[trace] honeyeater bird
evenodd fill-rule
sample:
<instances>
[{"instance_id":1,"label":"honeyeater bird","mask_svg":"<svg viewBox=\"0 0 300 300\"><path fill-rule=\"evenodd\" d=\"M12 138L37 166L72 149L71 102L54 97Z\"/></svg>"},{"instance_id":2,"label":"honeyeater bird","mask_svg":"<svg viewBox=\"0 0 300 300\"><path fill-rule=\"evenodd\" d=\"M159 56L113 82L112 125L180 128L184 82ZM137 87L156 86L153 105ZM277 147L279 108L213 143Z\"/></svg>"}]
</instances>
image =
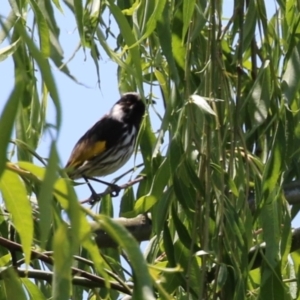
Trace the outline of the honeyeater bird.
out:
<instances>
[{"instance_id":1,"label":"honeyeater bird","mask_svg":"<svg viewBox=\"0 0 300 300\"><path fill-rule=\"evenodd\" d=\"M92 196L95 202L97 195L88 180L95 180L101 182L110 186L112 190L118 194L119 190L119 186L94 178L104 176L113 173L123 166L129 159L133 153L137 137L142 119L145 112L145 106L139 94L133 92L129 92L122 95L119 101L114 104L109 113L105 115L97 122L79 139L74 148L66 165L66 171L71 179L83 178L87 183L92 192Z\"/></svg>"}]
</instances>

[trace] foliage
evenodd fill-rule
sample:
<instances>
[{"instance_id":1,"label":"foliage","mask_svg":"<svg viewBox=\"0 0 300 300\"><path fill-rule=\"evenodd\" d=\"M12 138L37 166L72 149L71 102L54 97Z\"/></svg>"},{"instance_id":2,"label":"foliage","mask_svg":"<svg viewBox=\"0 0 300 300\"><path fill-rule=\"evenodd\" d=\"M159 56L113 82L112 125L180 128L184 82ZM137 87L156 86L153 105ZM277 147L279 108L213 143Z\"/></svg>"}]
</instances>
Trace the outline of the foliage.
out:
<instances>
[{"instance_id":1,"label":"foliage","mask_svg":"<svg viewBox=\"0 0 300 300\"><path fill-rule=\"evenodd\" d=\"M298 155L300 143L299 86L296 71L300 69L299 0L276 1L276 12L267 18L267 1L234 1L234 9L228 21L222 18L223 1L213 0L98 1L22 1L10 0L11 12L2 22L1 42L9 40L10 46L0 48L0 60L14 59L15 85L0 117L0 187L4 203L1 216L1 277L0 286L2 298L12 299L11 295L18 292L18 299L70 299L81 299L86 291L91 299L115 299L126 293L137 299L295 299L299 299L299 250L289 255L291 242L291 219L299 212L299 205L293 205L291 212L284 194L284 185L299 178ZM91 210L79 202L70 181L60 166L55 136L50 143L49 157L46 162L36 151L39 142L48 126L46 122L48 97L54 104L57 118L52 126L58 135L61 125L61 104L51 67L53 63L76 84L76 79L63 62L59 25L56 21L57 14L70 8L76 20L81 49L93 57L98 77L100 72L99 53L103 50L118 66L119 92L138 90L140 94L163 102L165 110L159 131L154 135L148 115L144 120L139 139L144 165L141 173L148 175L135 190L128 186L123 195L120 216L133 217L141 213L151 212L152 236L144 258L138 244L125 228L112 218L111 199L106 195L100 212ZM93 219L120 246L115 249L98 248L87 216ZM255 255L263 255L258 269L247 253L256 248ZM128 276L121 262L122 255L132 267ZM255 194L255 209L248 201ZM109 22L104 21L104 14L109 14ZM33 25L28 24L29 17L34 19ZM43 84L38 86L37 75ZM264 241L264 252L259 247ZM10 155L11 148L16 155Z\"/></svg>"}]
</instances>

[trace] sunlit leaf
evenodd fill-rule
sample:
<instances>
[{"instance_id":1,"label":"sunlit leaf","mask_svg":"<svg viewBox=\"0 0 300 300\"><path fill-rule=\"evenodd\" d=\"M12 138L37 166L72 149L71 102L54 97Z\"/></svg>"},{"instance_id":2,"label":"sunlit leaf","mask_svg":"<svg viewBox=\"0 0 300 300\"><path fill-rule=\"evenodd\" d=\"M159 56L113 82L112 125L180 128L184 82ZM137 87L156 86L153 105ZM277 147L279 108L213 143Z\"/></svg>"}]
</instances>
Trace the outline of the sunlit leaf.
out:
<instances>
[{"instance_id":1,"label":"sunlit leaf","mask_svg":"<svg viewBox=\"0 0 300 300\"><path fill-rule=\"evenodd\" d=\"M217 115L215 113L204 98L200 96L196 95L191 95L190 98L191 102L195 104L198 108L199 107L202 112L205 113L213 115Z\"/></svg>"},{"instance_id":2,"label":"sunlit leaf","mask_svg":"<svg viewBox=\"0 0 300 300\"><path fill-rule=\"evenodd\" d=\"M0 187L2 196L6 207L10 214L11 214L13 223L16 230L20 236L21 241L23 250L25 255L25 262L28 266L31 259L31 246L33 239L33 228L32 209L29 200L27 196L27 192L25 187L19 176L12 171L6 170L0 180Z\"/></svg>"}]
</instances>

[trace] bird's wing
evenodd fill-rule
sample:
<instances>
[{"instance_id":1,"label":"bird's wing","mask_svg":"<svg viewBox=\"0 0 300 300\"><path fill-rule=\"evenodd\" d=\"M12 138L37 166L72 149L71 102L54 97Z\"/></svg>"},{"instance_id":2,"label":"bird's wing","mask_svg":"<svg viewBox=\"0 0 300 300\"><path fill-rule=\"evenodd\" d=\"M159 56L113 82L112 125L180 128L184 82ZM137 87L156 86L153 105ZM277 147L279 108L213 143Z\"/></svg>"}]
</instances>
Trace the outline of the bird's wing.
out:
<instances>
[{"instance_id":1,"label":"bird's wing","mask_svg":"<svg viewBox=\"0 0 300 300\"><path fill-rule=\"evenodd\" d=\"M92 126L79 140L76 144L66 165L66 168L73 169L81 166L84 162L92 159L96 156L100 155L118 143L119 138L122 134L124 130L124 127L122 123L113 119L112 119L107 116L105 116Z\"/></svg>"}]
</instances>

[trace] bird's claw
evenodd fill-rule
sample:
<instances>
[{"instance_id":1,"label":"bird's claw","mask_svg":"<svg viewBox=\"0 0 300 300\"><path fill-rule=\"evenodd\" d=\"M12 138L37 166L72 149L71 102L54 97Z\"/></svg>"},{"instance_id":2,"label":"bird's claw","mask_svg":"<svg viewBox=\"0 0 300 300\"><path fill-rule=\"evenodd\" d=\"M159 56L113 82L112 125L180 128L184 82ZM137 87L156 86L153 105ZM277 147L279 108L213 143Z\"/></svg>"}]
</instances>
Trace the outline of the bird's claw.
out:
<instances>
[{"instance_id":1,"label":"bird's claw","mask_svg":"<svg viewBox=\"0 0 300 300\"><path fill-rule=\"evenodd\" d=\"M92 193L90 197L90 202L89 200L90 205L94 205L95 203L100 201L101 200L101 196L96 193Z\"/></svg>"},{"instance_id":2,"label":"bird's claw","mask_svg":"<svg viewBox=\"0 0 300 300\"><path fill-rule=\"evenodd\" d=\"M111 191L110 193L111 197L117 197L119 195L121 188L117 185L111 185L110 187Z\"/></svg>"}]
</instances>

